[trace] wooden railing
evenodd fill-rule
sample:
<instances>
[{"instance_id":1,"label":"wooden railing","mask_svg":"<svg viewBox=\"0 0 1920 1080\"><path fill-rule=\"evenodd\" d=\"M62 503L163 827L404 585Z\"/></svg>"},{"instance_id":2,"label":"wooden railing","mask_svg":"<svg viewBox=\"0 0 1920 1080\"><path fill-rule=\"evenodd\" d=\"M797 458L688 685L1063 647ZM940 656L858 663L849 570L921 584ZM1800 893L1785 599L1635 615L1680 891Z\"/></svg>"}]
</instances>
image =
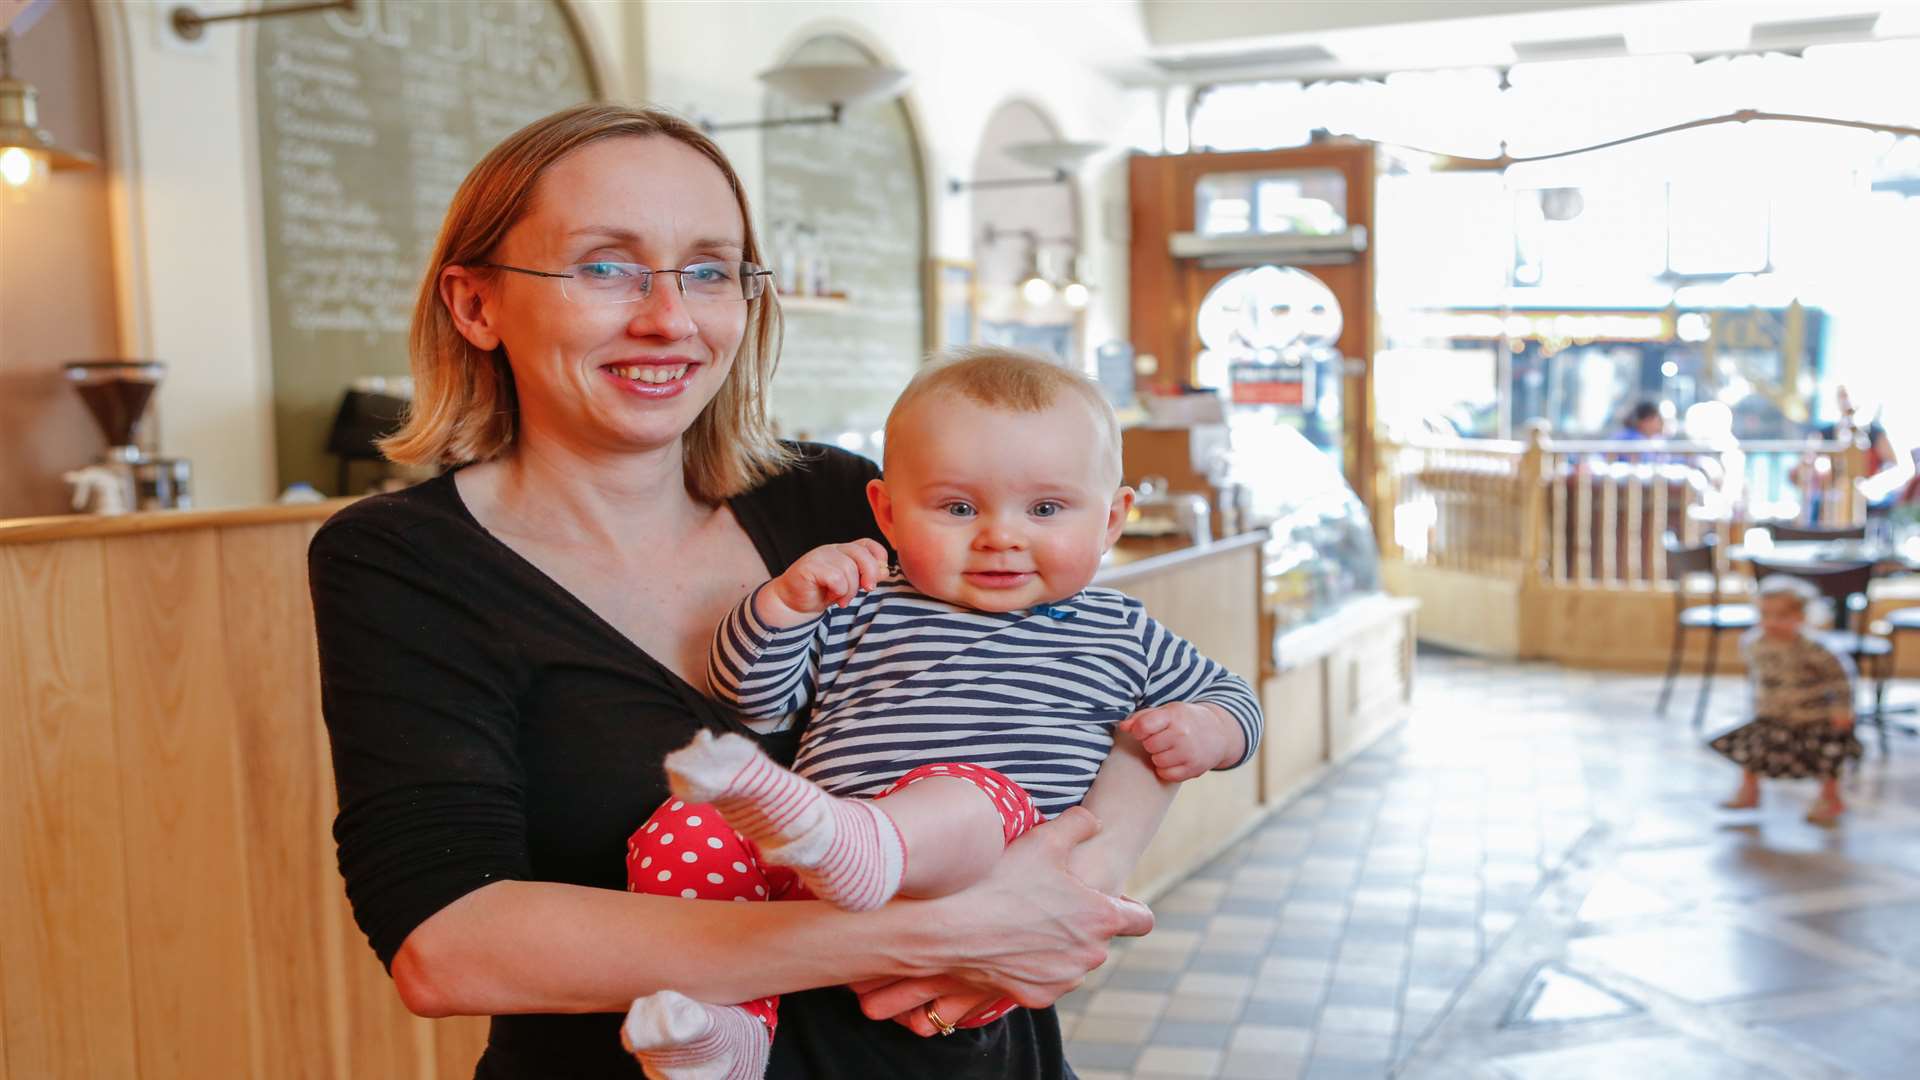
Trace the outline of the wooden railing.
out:
<instances>
[{"instance_id":1,"label":"wooden railing","mask_svg":"<svg viewBox=\"0 0 1920 1080\"><path fill-rule=\"evenodd\" d=\"M1525 441L1441 440L1380 444L1381 539L1385 558L1509 581L1660 589L1668 586L1663 539L1669 532L1685 543L1696 543L1710 531L1731 542L1750 525L1778 519L1829 527L1856 523L1864 511L1852 482L1862 474L1863 452L1848 443L1791 441L1746 442L1735 450L1685 442L1554 441L1535 429Z\"/></svg>"}]
</instances>

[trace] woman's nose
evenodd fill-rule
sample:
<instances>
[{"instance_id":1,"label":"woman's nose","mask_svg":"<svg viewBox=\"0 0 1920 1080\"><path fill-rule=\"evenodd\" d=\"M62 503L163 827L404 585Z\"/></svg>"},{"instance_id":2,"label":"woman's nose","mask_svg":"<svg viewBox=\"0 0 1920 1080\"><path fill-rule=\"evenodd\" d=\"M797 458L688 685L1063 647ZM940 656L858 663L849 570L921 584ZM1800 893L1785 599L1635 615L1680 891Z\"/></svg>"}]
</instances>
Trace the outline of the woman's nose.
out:
<instances>
[{"instance_id":1,"label":"woman's nose","mask_svg":"<svg viewBox=\"0 0 1920 1080\"><path fill-rule=\"evenodd\" d=\"M682 340L692 335L696 329L696 323L685 299L674 280L656 276L647 295L631 304L632 312L629 322L629 331L636 336L658 337L668 340Z\"/></svg>"}]
</instances>

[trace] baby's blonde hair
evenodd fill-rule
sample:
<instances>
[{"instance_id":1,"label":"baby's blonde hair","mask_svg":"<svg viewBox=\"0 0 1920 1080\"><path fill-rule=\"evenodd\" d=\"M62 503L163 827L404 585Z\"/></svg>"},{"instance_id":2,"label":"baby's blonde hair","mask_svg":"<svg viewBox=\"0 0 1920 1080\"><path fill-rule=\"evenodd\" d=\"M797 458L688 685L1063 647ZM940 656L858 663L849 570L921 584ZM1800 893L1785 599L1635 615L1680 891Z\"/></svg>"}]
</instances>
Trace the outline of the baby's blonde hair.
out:
<instances>
[{"instance_id":1,"label":"baby's blonde hair","mask_svg":"<svg viewBox=\"0 0 1920 1080\"><path fill-rule=\"evenodd\" d=\"M1109 449L1115 485L1119 485L1121 446L1118 422L1112 407L1091 379L1040 355L1012 348L993 346L968 346L943 349L913 378L892 407L886 426L886 451L895 444L898 425L914 404L941 394L954 394L989 408L1019 413L1040 413L1054 406L1064 396L1077 398L1087 405Z\"/></svg>"}]
</instances>

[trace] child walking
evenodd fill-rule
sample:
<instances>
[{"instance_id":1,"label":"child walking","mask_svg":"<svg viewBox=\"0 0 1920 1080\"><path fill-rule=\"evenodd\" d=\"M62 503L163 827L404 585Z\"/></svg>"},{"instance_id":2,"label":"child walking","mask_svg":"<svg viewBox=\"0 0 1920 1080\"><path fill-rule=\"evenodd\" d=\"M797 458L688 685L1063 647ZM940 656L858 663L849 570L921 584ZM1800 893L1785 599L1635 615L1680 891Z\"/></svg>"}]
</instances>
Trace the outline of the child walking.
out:
<instances>
[{"instance_id":1,"label":"child walking","mask_svg":"<svg viewBox=\"0 0 1920 1080\"><path fill-rule=\"evenodd\" d=\"M1773 575L1759 584L1760 626L1743 638L1742 650L1753 681L1755 720L1713 739L1710 746L1744 769L1740 787L1721 807L1728 809L1750 809L1759 805L1759 778L1821 778L1820 794L1805 816L1809 822L1827 827L1837 823L1846 808L1838 790L1838 776L1846 761L1860 757L1863 750L1854 733L1851 666L1845 658L1834 654L1806 632L1808 610L1819 598L1812 586L1795 578Z\"/></svg>"},{"instance_id":2,"label":"child walking","mask_svg":"<svg viewBox=\"0 0 1920 1080\"><path fill-rule=\"evenodd\" d=\"M1041 359L1004 351L972 350L922 372L897 401L886 426L885 476L868 487L877 523L897 553L898 571L890 575L884 548L870 540L817 548L753 592L718 628L709 664L712 691L766 731L811 708L794 773L777 766L745 737L704 733L665 762L677 798L637 831L629 848L630 888L690 897L743 900L817 898L860 911L899 895L938 897L981 879L1007 844L1042 820L1083 801L1106 825L1077 855L1074 869L1090 886L1116 892L1151 838L1180 781L1248 761L1261 738L1262 714L1248 684L1148 617L1137 600L1089 584L1124 523L1133 493L1120 485L1119 434L1111 409L1087 379ZM635 1000L622 1036L652 1078L760 1077L777 1018L774 999L717 1007L665 990ZM1016 1004L979 999L971 1007L929 1002L924 1018L941 1035L994 1021Z\"/></svg>"}]
</instances>

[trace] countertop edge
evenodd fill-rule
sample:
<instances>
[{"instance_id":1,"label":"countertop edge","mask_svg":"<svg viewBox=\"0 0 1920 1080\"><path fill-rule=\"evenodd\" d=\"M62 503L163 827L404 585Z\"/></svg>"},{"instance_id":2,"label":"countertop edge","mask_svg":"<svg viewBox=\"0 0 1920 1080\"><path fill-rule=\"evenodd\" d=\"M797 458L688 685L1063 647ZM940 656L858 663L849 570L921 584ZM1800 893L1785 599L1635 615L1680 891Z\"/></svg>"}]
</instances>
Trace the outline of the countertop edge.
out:
<instances>
[{"instance_id":1,"label":"countertop edge","mask_svg":"<svg viewBox=\"0 0 1920 1080\"><path fill-rule=\"evenodd\" d=\"M1105 587L1119 587L1128 582L1160 573L1185 564L1261 544L1269 537L1266 529L1259 529L1201 545L1191 545L1163 553L1149 556L1118 566L1103 569L1096 574L1093 585Z\"/></svg>"},{"instance_id":2,"label":"countertop edge","mask_svg":"<svg viewBox=\"0 0 1920 1080\"><path fill-rule=\"evenodd\" d=\"M323 502L292 505L269 505L229 509L151 511L110 516L72 515L0 520L0 545L36 543L78 539L94 539L163 533L176 531L324 521L356 498L335 498Z\"/></svg>"}]
</instances>

